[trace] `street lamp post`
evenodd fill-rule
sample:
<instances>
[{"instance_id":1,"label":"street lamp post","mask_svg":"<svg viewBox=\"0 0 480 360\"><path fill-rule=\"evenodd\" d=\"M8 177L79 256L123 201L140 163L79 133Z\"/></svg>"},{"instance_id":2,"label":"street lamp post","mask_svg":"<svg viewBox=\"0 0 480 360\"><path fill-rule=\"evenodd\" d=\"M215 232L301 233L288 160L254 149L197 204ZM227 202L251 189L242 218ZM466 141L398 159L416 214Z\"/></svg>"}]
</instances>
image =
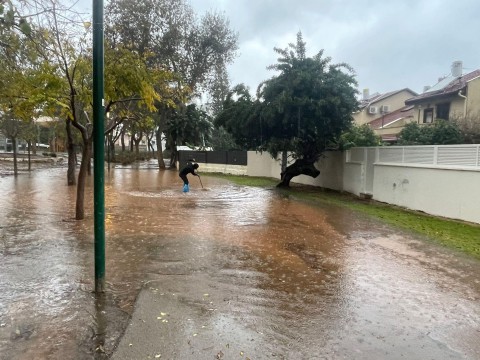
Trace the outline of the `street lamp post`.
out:
<instances>
[{"instance_id":1,"label":"street lamp post","mask_svg":"<svg viewBox=\"0 0 480 360\"><path fill-rule=\"evenodd\" d=\"M93 133L94 155L94 230L95 242L94 246L95 254L95 293L103 293L105 289L105 233L104 178L104 57L103 0L93 0Z\"/></svg>"}]
</instances>

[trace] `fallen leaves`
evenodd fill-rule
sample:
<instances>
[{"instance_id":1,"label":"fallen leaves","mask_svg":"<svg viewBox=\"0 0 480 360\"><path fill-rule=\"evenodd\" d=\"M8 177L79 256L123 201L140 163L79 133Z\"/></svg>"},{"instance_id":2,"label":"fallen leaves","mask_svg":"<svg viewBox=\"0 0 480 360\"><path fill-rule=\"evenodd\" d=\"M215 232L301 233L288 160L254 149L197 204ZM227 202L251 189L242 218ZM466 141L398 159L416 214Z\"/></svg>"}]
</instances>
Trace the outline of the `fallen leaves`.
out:
<instances>
[{"instance_id":1,"label":"fallen leaves","mask_svg":"<svg viewBox=\"0 0 480 360\"><path fill-rule=\"evenodd\" d=\"M160 312L160 316L157 316L157 320L161 320L163 324L164 323L168 323L168 319L163 318L168 315L168 314L164 312Z\"/></svg>"}]
</instances>

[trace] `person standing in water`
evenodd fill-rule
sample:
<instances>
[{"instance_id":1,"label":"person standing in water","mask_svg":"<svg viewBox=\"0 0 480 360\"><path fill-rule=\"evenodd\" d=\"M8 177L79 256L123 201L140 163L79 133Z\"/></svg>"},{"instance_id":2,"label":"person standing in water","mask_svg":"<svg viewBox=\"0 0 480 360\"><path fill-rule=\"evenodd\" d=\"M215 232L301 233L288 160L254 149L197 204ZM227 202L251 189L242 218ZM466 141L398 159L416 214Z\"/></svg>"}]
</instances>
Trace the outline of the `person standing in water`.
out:
<instances>
[{"instance_id":1,"label":"person standing in water","mask_svg":"<svg viewBox=\"0 0 480 360\"><path fill-rule=\"evenodd\" d=\"M197 172L196 171L199 167L198 163L193 163L189 161L185 167L179 172L179 177L183 180L184 184L183 188L183 192L188 192L189 190L189 182L187 176L189 174L191 174L195 176L199 176Z\"/></svg>"}]
</instances>

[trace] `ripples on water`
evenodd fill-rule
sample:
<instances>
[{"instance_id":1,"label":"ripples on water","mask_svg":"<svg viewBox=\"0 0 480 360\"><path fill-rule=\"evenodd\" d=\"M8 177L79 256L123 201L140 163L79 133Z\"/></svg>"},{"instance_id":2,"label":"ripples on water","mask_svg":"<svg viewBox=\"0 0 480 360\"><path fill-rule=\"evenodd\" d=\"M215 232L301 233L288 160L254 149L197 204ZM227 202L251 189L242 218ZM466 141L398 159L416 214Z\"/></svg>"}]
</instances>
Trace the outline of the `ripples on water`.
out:
<instances>
[{"instance_id":1,"label":"ripples on water","mask_svg":"<svg viewBox=\"0 0 480 360\"><path fill-rule=\"evenodd\" d=\"M315 208L281 197L274 190L235 186L222 179L202 177L204 190L196 178L191 178L191 193L182 193L182 182L175 171L159 171L150 165L142 168L116 168L106 173L105 194L107 258L107 294L102 300L93 296L93 248L92 183L88 182L86 192L86 220L74 222L75 187L66 187L65 169L45 170L16 178L0 178L0 196L3 200L0 221L0 359L89 359L94 350L99 358L104 350L110 353L126 325L136 295L144 282L170 276L182 276L182 282L196 281L198 274L208 278L212 289L217 289L228 312L212 314L212 327L236 329L246 337L252 335L265 341L264 346L279 356L307 358L324 348L330 354L343 347L343 354L355 354L356 346L365 349L367 330L380 336L378 318L385 317L385 333L402 332L408 326L418 337L426 321L438 338L446 338L442 324L431 318L452 319L449 323L472 329L476 323L467 319L469 313L479 310L467 300L458 300L463 293L474 299L479 291L469 285L461 285L437 275L426 263L436 255L422 256L423 250L411 251L411 239L404 235L392 235L393 231L382 224L377 231L369 220L358 218L350 211L334 207ZM442 303L452 305L461 302L462 314L438 309ZM422 300L434 306L434 310L421 309ZM347 338L354 336L360 343L350 346ZM430 284L444 284L443 288L424 284L426 280ZM396 345L395 340L388 339L390 348ZM404 319L408 316L417 319L411 323ZM414 304L415 309L402 304Z\"/></svg>"}]
</instances>

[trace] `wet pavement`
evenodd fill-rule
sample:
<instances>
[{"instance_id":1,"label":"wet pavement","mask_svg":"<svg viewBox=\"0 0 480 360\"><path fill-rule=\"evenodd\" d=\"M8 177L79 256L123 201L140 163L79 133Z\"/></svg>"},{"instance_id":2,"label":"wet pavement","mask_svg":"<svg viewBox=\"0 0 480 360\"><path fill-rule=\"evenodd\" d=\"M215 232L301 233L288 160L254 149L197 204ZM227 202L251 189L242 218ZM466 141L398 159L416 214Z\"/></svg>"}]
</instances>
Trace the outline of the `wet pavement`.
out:
<instances>
[{"instance_id":1,"label":"wet pavement","mask_svg":"<svg viewBox=\"0 0 480 360\"><path fill-rule=\"evenodd\" d=\"M116 168L106 173L106 193L107 289L105 296L96 298L93 292L92 183L87 188L87 220L74 222L75 188L66 186L66 170L60 168L39 170L29 174L0 177L0 340L0 359L81 359L106 358L118 347L113 359L480 359L480 263L431 244L418 236L400 231L346 209L329 205L314 207L294 200L276 190L237 186L221 179L202 176L204 190L196 178L191 179L191 192L183 195L176 171L160 171L151 163L137 168Z\"/></svg>"}]
</instances>

